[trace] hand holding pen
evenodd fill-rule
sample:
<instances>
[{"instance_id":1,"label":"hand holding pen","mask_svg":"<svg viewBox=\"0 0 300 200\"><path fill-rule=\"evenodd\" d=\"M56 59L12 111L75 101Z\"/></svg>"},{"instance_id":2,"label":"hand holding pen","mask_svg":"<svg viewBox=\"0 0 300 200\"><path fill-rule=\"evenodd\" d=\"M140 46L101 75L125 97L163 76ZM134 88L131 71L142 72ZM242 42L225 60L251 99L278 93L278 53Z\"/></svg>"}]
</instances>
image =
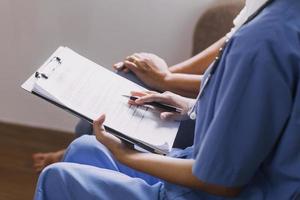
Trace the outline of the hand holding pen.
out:
<instances>
[{"instance_id":1,"label":"hand holding pen","mask_svg":"<svg viewBox=\"0 0 300 200\"><path fill-rule=\"evenodd\" d=\"M185 116L187 112L189 107L188 105L189 105L187 101L185 101L186 98L180 96L170 92L159 93L151 91L141 92L132 91L130 96L123 95L129 98L129 104L136 105L150 105L156 108L158 108L162 111L160 115L161 119L168 120L180 120Z\"/></svg>"}]
</instances>

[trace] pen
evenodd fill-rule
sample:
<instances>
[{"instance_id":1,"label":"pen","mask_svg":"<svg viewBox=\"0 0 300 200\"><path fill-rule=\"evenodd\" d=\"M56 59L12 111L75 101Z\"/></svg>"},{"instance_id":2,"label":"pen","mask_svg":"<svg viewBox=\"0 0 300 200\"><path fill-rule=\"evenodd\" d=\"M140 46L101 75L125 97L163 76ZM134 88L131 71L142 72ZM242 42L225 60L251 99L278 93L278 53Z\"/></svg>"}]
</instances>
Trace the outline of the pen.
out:
<instances>
[{"instance_id":1,"label":"pen","mask_svg":"<svg viewBox=\"0 0 300 200\"><path fill-rule=\"evenodd\" d=\"M150 105L155 107L158 108L165 110L169 112L174 112L181 113L182 111L182 109L177 107L161 103L157 102L148 102L144 104L146 105ZM140 97L125 95L121 95L124 97L129 98L129 99L134 101L138 99Z\"/></svg>"}]
</instances>

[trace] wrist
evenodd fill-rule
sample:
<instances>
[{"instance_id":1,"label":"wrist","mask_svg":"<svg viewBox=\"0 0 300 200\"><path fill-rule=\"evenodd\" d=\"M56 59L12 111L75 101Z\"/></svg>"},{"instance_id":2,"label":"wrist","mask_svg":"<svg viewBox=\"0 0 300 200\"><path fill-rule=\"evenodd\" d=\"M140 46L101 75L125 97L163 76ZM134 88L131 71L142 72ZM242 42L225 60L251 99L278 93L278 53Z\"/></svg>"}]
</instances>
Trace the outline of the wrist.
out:
<instances>
[{"instance_id":1,"label":"wrist","mask_svg":"<svg viewBox=\"0 0 300 200\"><path fill-rule=\"evenodd\" d=\"M171 73L180 73L181 72L181 68L183 68L179 65L174 65L168 68Z\"/></svg>"},{"instance_id":2,"label":"wrist","mask_svg":"<svg viewBox=\"0 0 300 200\"><path fill-rule=\"evenodd\" d=\"M140 153L132 148L134 147L129 147L128 144L123 144L125 143L121 144L124 145L122 149L123 150L117 149L116 149L113 153L116 159L121 163L127 165L131 162L133 155L138 153Z\"/></svg>"},{"instance_id":3,"label":"wrist","mask_svg":"<svg viewBox=\"0 0 300 200\"><path fill-rule=\"evenodd\" d=\"M169 86L171 85L170 81L171 82L173 74L170 72L168 72L166 73L160 76L162 77L157 81L156 88L157 89L162 92L167 91L169 90Z\"/></svg>"},{"instance_id":4,"label":"wrist","mask_svg":"<svg viewBox=\"0 0 300 200\"><path fill-rule=\"evenodd\" d=\"M160 90L163 91L173 91L172 89L174 86L174 74L170 72L166 74L163 78L162 82L161 87L164 87Z\"/></svg>"},{"instance_id":5,"label":"wrist","mask_svg":"<svg viewBox=\"0 0 300 200\"><path fill-rule=\"evenodd\" d=\"M103 139L102 137L101 143L109 149L109 150L119 162L124 163L124 162L128 157L128 156L132 154L137 151L133 149L127 144L118 138L112 135L106 135Z\"/></svg>"},{"instance_id":6,"label":"wrist","mask_svg":"<svg viewBox=\"0 0 300 200\"><path fill-rule=\"evenodd\" d=\"M106 133L106 135L104 135L100 138L97 140L109 149L109 151L111 151L116 157L120 152L121 146L123 145L121 140L118 138L114 136L109 133Z\"/></svg>"}]
</instances>

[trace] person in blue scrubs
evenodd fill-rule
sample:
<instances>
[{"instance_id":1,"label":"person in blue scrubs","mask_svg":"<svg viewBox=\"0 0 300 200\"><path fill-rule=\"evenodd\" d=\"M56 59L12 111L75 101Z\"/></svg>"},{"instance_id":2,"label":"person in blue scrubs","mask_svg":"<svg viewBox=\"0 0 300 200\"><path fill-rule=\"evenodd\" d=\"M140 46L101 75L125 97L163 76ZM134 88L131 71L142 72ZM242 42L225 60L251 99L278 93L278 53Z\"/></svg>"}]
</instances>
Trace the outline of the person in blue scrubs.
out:
<instances>
[{"instance_id":1,"label":"person in blue scrubs","mask_svg":"<svg viewBox=\"0 0 300 200\"><path fill-rule=\"evenodd\" d=\"M129 148L118 139L106 132L102 125L105 120L104 114L94 123L95 136L83 136L73 142L68 148L64 158L64 162L51 165L44 169L39 179L34 199L184 199L191 200L195 199L206 200L216 199L277 200L300 199L300 78L300 0L273 0L256 17L239 29L227 43L217 64L207 70L204 76L201 95L196 104L196 120L194 145L183 150L175 149L166 157L149 153L141 153ZM188 104L188 100L172 93L133 93L141 96L138 101L129 103L143 104L148 101L159 101L183 105ZM161 118L174 118L174 113L162 113Z\"/></svg>"}]
</instances>

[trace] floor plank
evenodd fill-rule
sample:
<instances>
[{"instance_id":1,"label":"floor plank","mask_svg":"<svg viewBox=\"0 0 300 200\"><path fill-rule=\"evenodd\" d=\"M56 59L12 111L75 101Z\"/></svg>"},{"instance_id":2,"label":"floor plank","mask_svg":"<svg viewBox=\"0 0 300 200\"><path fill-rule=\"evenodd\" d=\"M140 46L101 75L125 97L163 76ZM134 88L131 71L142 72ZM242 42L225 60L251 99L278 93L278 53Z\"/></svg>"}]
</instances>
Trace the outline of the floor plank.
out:
<instances>
[{"instance_id":1,"label":"floor plank","mask_svg":"<svg viewBox=\"0 0 300 200\"><path fill-rule=\"evenodd\" d=\"M74 135L69 133L50 130L3 123L0 123L0 200L32 200L36 182L38 175L32 170L32 161L31 157L34 152L45 152L58 150L66 147L73 139Z\"/></svg>"}]
</instances>

